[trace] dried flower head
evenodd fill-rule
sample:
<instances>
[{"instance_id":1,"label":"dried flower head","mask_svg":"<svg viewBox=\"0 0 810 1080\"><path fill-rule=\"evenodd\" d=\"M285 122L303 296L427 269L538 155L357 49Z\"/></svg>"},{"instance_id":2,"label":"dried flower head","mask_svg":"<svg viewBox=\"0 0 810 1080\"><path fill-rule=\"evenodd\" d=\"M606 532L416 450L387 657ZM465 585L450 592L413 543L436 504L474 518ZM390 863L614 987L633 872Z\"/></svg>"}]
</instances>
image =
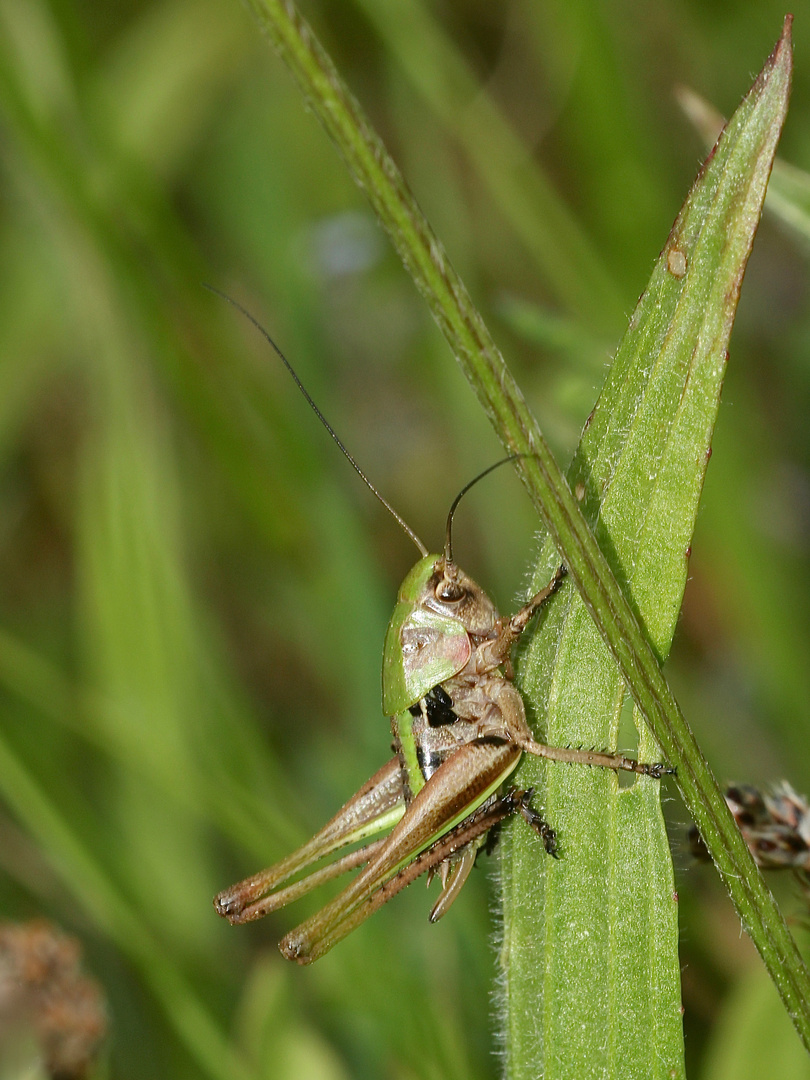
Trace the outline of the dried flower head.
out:
<instances>
[{"instance_id":1,"label":"dried flower head","mask_svg":"<svg viewBox=\"0 0 810 1080\"><path fill-rule=\"evenodd\" d=\"M0 923L0 1052L7 1043L27 1040L53 1080L79 1080L86 1076L106 1031L107 1023L103 996L96 983L82 974L80 968L81 949L76 939L64 934L45 919L25 923Z\"/></svg>"},{"instance_id":2,"label":"dried flower head","mask_svg":"<svg viewBox=\"0 0 810 1080\"><path fill-rule=\"evenodd\" d=\"M730 785L723 795L758 866L763 869L788 869L793 871L805 897L810 901L810 805L805 797L796 793L788 782L782 782L770 792L763 792L750 785ZM708 854L696 826L692 826L689 832L690 847L697 857L707 859Z\"/></svg>"}]
</instances>

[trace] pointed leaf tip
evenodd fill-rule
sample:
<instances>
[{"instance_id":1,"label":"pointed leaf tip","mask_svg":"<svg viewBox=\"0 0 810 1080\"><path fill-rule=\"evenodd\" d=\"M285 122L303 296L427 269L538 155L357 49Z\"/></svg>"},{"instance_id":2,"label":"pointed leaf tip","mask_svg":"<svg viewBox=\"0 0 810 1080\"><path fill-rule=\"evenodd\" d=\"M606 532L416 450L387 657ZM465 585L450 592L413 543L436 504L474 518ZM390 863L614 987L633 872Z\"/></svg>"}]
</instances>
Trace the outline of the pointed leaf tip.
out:
<instances>
[{"instance_id":1,"label":"pointed leaf tip","mask_svg":"<svg viewBox=\"0 0 810 1080\"><path fill-rule=\"evenodd\" d=\"M753 86L752 91L763 88L774 75L784 78L787 83L787 93L789 93L792 70L792 34L793 14L786 14L783 24L782 32Z\"/></svg>"},{"instance_id":2,"label":"pointed leaf tip","mask_svg":"<svg viewBox=\"0 0 810 1080\"><path fill-rule=\"evenodd\" d=\"M780 95L783 99L783 108L786 112L792 77L792 34L793 14L786 14L783 24L782 32L773 49L746 97L755 98L761 95L774 79L779 86L785 88Z\"/></svg>"},{"instance_id":3,"label":"pointed leaf tip","mask_svg":"<svg viewBox=\"0 0 810 1080\"><path fill-rule=\"evenodd\" d=\"M792 34L793 14L787 13L784 18L782 33L774 48L766 68L774 67L782 61L784 53L784 59L789 71L792 66Z\"/></svg>"}]
</instances>

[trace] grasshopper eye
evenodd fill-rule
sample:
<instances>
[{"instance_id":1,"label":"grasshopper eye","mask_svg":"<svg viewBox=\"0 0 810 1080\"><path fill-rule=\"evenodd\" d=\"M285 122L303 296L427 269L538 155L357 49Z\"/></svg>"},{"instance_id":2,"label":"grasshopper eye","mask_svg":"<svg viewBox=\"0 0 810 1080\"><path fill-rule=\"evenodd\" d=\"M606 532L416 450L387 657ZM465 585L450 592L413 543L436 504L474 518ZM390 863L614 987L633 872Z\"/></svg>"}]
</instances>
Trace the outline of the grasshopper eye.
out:
<instances>
[{"instance_id":1,"label":"grasshopper eye","mask_svg":"<svg viewBox=\"0 0 810 1080\"><path fill-rule=\"evenodd\" d=\"M436 587L435 592L436 599L444 603L454 603L460 601L466 594L465 588L456 581L443 578Z\"/></svg>"}]
</instances>

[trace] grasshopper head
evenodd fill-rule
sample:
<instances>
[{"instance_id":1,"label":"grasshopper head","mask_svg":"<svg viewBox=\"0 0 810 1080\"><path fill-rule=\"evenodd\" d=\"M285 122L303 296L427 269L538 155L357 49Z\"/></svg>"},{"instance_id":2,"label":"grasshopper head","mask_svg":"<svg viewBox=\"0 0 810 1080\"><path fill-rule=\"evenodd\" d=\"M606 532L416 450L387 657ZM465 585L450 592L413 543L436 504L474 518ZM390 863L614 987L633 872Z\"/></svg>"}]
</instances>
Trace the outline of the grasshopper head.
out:
<instances>
[{"instance_id":1,"label":"grasshopper head","mask_svg":"<svg viewBox=\"0 0 810 1080\"><path fill-rule=\"evenodd\" d=\"M411 570L399 590L398 601L386 634L383 667L383 709L386 714L394 715L415 704L433 688L461 671L472 655L473 638L486 638L494 629L498 614L490 599L479 586L451 561L440 555L427 555Z\"/></svg>"},{"instance_id":2,"label":"grasshopper head","mask_svg":"<svg viewBox=\"0 0 810 1080\"><path fill-rule=\"evenodd\" d=\"M486 638L490 635L499 616L494 604L484 590L453 562L442 556L435 560L431 576L427 579L420 601L425 608L458 620L472 637Z\"/></svg>"}]
</instances>

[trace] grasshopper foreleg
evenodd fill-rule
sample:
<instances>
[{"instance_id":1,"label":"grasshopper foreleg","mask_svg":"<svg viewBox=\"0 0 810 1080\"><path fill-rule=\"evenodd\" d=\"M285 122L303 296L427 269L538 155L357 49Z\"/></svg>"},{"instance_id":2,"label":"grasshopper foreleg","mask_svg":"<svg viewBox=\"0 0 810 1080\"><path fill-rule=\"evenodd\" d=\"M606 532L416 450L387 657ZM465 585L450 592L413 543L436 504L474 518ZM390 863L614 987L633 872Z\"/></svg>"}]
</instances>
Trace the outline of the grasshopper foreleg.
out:
<instances>
[{"instance_id":1,"label":"grasshopper foreleg","mask_svg":"<svg viewBox=\"0 0 810 1080\"><path fill-rule=\"evenodd\" d=\"M567 576L567 569L565 565L560 565L547 585L537 593L513 616L507 622L513 642L519 638L533 617L558 590Z\"/></svg>"}]
</instances>

